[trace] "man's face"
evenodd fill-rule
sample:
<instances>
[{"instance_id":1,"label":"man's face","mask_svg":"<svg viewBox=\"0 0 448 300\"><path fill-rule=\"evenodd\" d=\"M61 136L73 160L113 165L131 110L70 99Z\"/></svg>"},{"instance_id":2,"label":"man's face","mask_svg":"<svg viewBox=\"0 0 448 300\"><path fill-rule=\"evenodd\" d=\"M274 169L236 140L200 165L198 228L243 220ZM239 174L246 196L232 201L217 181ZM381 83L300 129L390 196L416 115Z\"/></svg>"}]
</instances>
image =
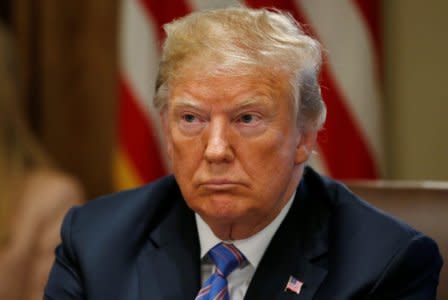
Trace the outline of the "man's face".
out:
<instances>
[{"instance_id":1,"label":"man's face","mask_svg":"<svg viewBox=\"0 0 448 300\"><path fill-rule=\"evenodd\" d=\"M301 165L308 157L310 141L302 135L296 125L295 113L287 92L288 80L277 75L276 80L257 75L248 77L216 76L209 78L201 78L192 73L172 85L167 108L161 115L167 140L168 154L171 160L174 174L187 204L209 224L226 224L264 227L276 216L292 194L299 180Z\"/></svg>"}]
</instances>

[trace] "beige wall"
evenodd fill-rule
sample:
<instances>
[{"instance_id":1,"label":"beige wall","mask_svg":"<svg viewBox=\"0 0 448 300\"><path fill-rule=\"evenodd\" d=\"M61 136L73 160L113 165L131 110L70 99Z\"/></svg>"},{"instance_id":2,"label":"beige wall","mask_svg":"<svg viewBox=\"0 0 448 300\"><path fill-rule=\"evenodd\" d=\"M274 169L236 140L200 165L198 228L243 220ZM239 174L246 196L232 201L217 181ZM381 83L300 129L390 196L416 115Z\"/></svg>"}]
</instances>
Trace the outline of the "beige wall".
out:
<instances>
[{"instance_id":1,"label":"beige wall","mask_svg":"<svg viewBox=\"0 0 448 300\"><path fill-rule=\"evenodd\" d=\"M448 26L448 0L432 0L424 2L417 0L384 0L383 4L385 21L386 87L386 134L388 157L388 177L395 179L439 179L448 180Z\"/></svg>"}]
</instances>

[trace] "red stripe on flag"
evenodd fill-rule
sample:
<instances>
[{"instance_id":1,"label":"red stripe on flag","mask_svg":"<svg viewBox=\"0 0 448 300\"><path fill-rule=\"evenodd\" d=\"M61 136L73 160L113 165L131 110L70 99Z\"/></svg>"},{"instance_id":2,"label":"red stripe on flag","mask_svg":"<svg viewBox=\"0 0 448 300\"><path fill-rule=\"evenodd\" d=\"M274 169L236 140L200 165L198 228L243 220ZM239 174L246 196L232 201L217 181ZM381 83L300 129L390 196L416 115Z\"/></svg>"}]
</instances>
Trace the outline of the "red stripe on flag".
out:
<instances>
[{"instance_id":1,"label":"red stripe on flag","mask_svg":"<svg viewBox=\"0 0 448 300\"><path fill-rule=\"evenodd\" d=\"M125 78L121 76L119 83L120 96L118 118L119 116L119 138L120 146L126 154L134 167L138 172L139 177L145 182L149 182L166 174L165 168L163 162L158 143L149 119L141 110L138 106L135 98Z\"/></svg>"},{"instance_id":2,"label":"red stripe on flag","mask_svg":"<svg viewBox=\"0 0 448 300\"><path fill-rule=\"evenodd\" d=\"M149 0L138 0L144 7L149 18L153 19L155 24L157 27L157 31L159 42L163 41L165 34L162 26L166 23L170 22L174 19L185 15L189 13L192 9L183 1L179 0L170 2L171 1Z\"/></svg>"},{"instance_id":3,"label":"red stripe on flag","mask_svg":"<svg viewBox=\"0 0 448 300\"><path fill-rule=\"evenodd\" d=\"M345 104L342 95L333 78L328 66L325 62L322 66L321 76L322 94L323 98L327 105L328 113L324 130L320 133L319 140L319 144L325 161L331 176L341 179L366 178L377 178L378 172L374 162L373 156L364 138L352 116ZM318 38L311 26L298 6L289 0L246 0L247 4L252 7L273 7L290 12L296 20L303 24L308 34Z\"/></svg>"},{"instance_id":4,"label":"red stripe on flag","mask_svg":"<svg viewBox=\"0 0 448 300\"><path fill-rule=\"evenodd\" d=\"M357 179L361 178L368 179L373 179L378 177L378 172L376 167L370 150L367 145L363 136L347 108L343 103L342 97L337 86L332 78L328 69L324 67L321 74L322 88L322 95L326 103L328 110L327 119L324 129L319 135L319 144L330 173L336 178L345 179Z\"/></svg>"},{"instance_id":5,"label":"red stripe on flag","mask_svg":"<svg viewBox=\"0 0 448 300\"><path fill-rule=\"evenodd\" d=\"M289 12L295 19L301 23L303 29L306 33L311 35L311 33L308 29L308 23L300 22L302 15L299 11L297 6L295 5L293 0L246 0L247 5L253 8L276 8L285 11Z\"/></svg>"}]
</instances>

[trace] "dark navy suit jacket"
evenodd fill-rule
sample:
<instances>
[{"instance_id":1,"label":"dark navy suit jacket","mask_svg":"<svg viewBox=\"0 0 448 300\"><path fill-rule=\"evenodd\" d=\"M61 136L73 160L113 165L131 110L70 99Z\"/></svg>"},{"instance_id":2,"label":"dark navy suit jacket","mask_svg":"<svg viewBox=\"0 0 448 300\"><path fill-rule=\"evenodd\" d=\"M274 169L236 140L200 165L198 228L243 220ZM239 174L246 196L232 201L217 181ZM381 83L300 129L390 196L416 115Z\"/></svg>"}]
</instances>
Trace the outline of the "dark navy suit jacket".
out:
<instances>
[{"instance_id":1,"label":"dark navy suit jacket","mask_svg":"<svg viewBox=\"0 0 448 300\"><path fill-rule=\"evenodd\" d=\"M365 203L340 184L320 176L307 167L291 208L267 249L250 284L245 299L253 300L268 299L317 299L322 300L355 299L435 299L438 277L442 262L437 246L431 239ZM83 206L69 210L62 227L62 244L56 249L56 258L45 292L45 299L61 300L68 299L123 299L128 300L193 299L200 288L200 250L194 214L186 205L174 178L170 176L143 187L100 198ZM300 295L284 290L290 275L304 283Z\"/></svg>"}]
</instances>

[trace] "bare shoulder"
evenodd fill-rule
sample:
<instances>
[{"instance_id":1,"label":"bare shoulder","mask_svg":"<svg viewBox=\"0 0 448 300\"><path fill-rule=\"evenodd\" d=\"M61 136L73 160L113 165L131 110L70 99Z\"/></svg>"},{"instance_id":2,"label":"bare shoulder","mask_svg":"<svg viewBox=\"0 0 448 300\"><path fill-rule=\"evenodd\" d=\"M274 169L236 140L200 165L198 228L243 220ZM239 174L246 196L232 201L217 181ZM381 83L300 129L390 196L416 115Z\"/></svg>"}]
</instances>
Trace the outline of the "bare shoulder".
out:
<instances>
[{"instance_id":1,"label":"bare shoulder","mask_svg":"<svg viewBox=\"0 0 448 300\"><path fill-rule=\"evenodd\" d=\"M43 290L54 256L54 249L60 243L59 232L63 218L69 208L84 201L84 193L80 183L73 177L59 171L46 169L33 171L25 177L23 181L19 208L12 229L14 238L11 244L11 257L10 261L14 261L18 268L26 270L27 285L26 287L27 299L38 298L43 294Z\"/></svg>"},{"instance_id":2,"label":"bare shoulder","mask_svg":"<svg viewBox=\"0 0 448 300\"><path fill-rule=\"evenodd\" d=\"M44 169L46 170L36 170L26 176L23 182L20 200L20 206L18 210L19 214L17 220L21 220L22 226L18 227L32 227L30 223L38 224L44 222L50 222L62 214L65 214L68 209L73 206L84 202L84 193L79 182L70 176L58 171ZM31 226L24 226L29 223Z\"/></svg>"},{"instance_id":3,"label":"bare shoulder","mask_svg":"<svg viewBox=\"0 0 448 300\"><path fill-rule=\"evenodd\" d=\"M25 178L23 188L23 201L28 204L31 202L39 202L39 205L45 204L42 202L51 203L57 206L64 204L75 205L84 201L84 193L80 182L73 177L57 170L49 169L35 170Z\"/></svg>"},{"instance_id":4,"label":"bare shoulder","mask_svg":"<svg viewBox=\"0 0 448 300\"><path fill-rule=\"evenodd\" d=\"M12 254L11 261L20 261L26 257L30 257L31 253L35 253L38 244L47 244L51 247L55 247L58 241L58 231L63 217L70 207L83 202L84 198L81 186L75 179L60 172L51 170L38 170L29 173L21 182L20 193L11 226L11 240L7 251Z\"/></svg>"}]
</instances>

